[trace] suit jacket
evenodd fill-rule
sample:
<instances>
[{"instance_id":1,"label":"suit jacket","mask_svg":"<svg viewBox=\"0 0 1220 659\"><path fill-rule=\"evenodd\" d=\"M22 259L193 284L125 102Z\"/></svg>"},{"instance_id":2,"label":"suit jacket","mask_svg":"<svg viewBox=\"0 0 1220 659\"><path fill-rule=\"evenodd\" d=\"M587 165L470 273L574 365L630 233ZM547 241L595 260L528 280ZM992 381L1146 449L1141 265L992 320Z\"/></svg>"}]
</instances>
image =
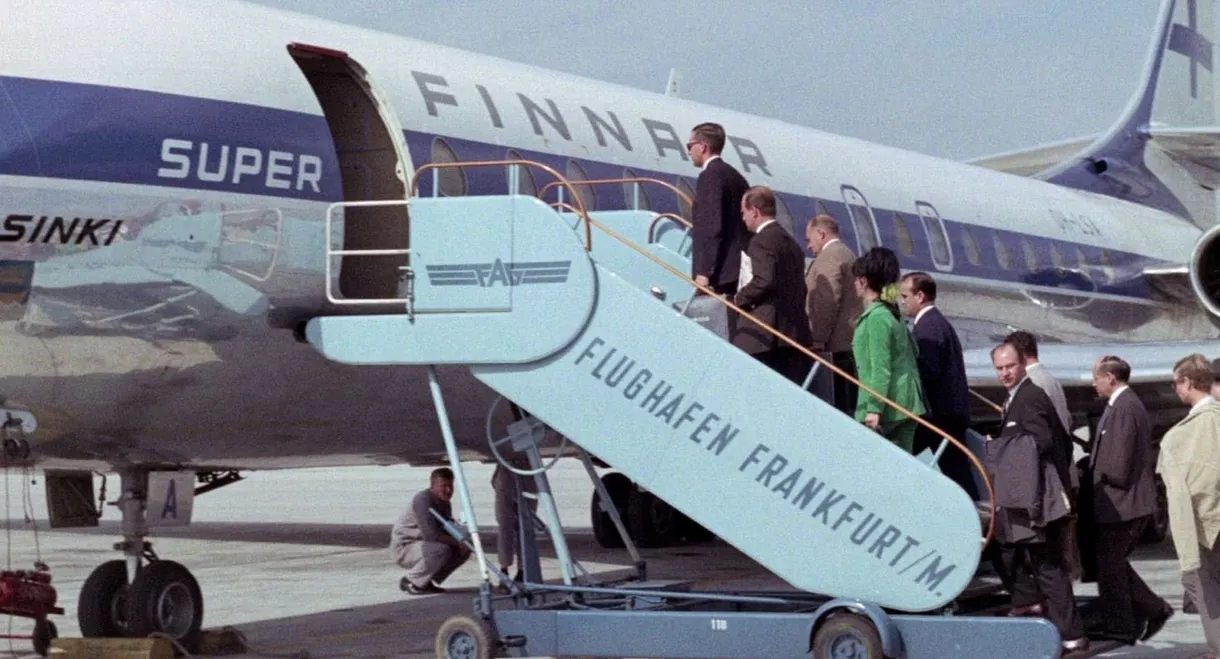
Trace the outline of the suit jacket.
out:
<instances>
[{"instance_id":1,"label":"suit jacket","mask_svg":"<svg viewBox=\"0 0 1220 659\"><path fill-rule=\"evenodd\" d=\"M811 324L812 342L824 344L828 352L845 352L850 350L855 326L863 309L863 302L855 291L851 269L856 257L842 240L837 240L824 247L806 270L805 281L807 292L805 308Z\"/></svg>"},{"instance_id":2,"label":"suit jacket","mask_svg":"<svg viewBox=\"0 0 1220 659\"><path fill-rule=\"evenodd\" d=\"M1045 526L1071 512L1070 498L1065 490L1069 480L1071 441L1058 419L1053 404L1042 389L1028 379L1020 383L1005 408L1000 434L987 445L987 466L993 477L999 514L997 518L997 536L1004 542L1046 542Z\"/></svg>"},{"instance_id":3,"label":"suit jacket","mask_svg":"<svg viewBox=\"0 0 1220 659\"><path fill-rule=\"evenodd\" d=\"M1152 444L1149 418L1144 406L1133 390L1126 389L1107 407L1097 427L1097 435L1088 462L1093 484L1094 513L1099 523L1117 523L1153 514L1155 510L1155 488L1152 457Z\"/></svg>"},{"instance_id":4,"label":"suit jacket","mask_svg":"<svg viewBox=\"0 0 1220 659\"><path fill-rule=\"evenodd\" d=\"M904 324L899 321L885 303L877 301L864 310L854 332L853 351L859 381L916 415L922 415L926 412L915 353L916 348ZM864 389L859 388L855 418L862 423L868 413L879 413L882 432L887 434L898 423L909 420L908 417Z\"/></svg>"},{"instance_id":5,"label":"suit jacket","mask_svg":"<svg viewBox=\"0 0 1220 659\"><path fill-rule=\"evenodd\" d=\"M1210 403L1190 413L1164 435L1161 441L1156 470L1162 475L1167 494L1170 529L1182 573L1199 569L1201 564L1201 547L1213 548L1220 533L1220 442L1216 441L1220 433L1220 404Z\"/></svg>"},{"instance_id":6,"label":"suit jacket","mask_svg":"<svg viewBox=\"0 0 1220 659\"><path fill-rule=\"evenodd\" d=\"M749 186L746 180L737 170L719 157L708 163L698 177L692 211L692 276L705 275L714 286L738 281L741 255L749 236L741 217L741 199Z\"/></svg>"},{"instance_id":7,"label":"suit jacket","mask_svg":"<svg viewBox=\"0 0 1220 659\"><path fill-rule=\"evenodd\" d=\"M779 332L803 346L810 345L809 322L804 309L805 292L803 276L804 253L793 237L776 222L771 222L750 239L746 251L752 273L750 280L739 288L734 300L736 304ZM746 352L753 354L791 346L742 316L733 335L733 344Z\"/></svg>"},{"instance_id":8,"label":"suit jacket","mask_svg":"<svg viewBox=\"0 0 1220 659\"><path fill-rule=\"evenodd\" d=\"M924 313L914 325L912 332L918 348L918 364L921 381L925 392L929 416L937 418L969 419L970 407L969 394L962 346L954 329L938 308L933 307Z\"/></svg>"},{"instance_id":9,"label":"suit jacket","mask_svg":"<svg viewBox=\"0 0 1220 659\"><path fill-rule=\"evenodd\" d=\"M1067 408L1065 394L1061 385L1045 366L1038 363L1030 366L1027 370L1028 377L1047 394L1065 431L1070 434L1070 415Z\"/></svg>"}]
</instances>

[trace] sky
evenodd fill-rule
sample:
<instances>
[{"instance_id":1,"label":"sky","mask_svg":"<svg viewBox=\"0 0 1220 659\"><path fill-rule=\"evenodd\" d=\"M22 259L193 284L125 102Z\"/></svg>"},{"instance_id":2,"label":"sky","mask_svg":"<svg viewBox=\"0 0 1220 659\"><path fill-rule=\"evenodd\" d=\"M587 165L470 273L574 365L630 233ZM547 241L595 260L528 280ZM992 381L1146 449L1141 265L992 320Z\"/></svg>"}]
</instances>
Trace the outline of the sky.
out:
<instances>
[{"instance_id":1,"label":"sky","mask_svg":"<svg viewBox=\"0 0 1220 659\"><path fill-rule=\"evenodd\" d=\"M643 89L663 91L671 67L682 71L682 97L937 156L960 160L1103 132L1115 120L1135 90L1148 49L1160 0L1078 0L995 0L985 3L964 3L959 0L768 0L756 4L727 0L616 1L570 0L254 0L262 4Z\"/></svg>"}]
</instances>

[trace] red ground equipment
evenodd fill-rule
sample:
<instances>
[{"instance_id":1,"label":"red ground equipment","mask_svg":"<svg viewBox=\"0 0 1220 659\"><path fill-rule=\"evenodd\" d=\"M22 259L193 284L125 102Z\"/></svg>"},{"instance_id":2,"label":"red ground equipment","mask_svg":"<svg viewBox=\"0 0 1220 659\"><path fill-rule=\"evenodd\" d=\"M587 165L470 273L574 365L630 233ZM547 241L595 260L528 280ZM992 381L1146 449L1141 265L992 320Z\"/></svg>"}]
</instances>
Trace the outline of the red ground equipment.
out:
<instances>
[{"instance_id":1,"label":"red ground equipment","mask_svg":"<svg viewBox=\"0 0 1220 659\"><path fill-rule=\"evenodd\" d=\"M53 622L46 619L49 614L63 615L64 608L57 606L57 592L51 584L52 577L48 570L0 570L0 615L8 615L33 619L35 623L33 636L0 635L0 639L16 639L31 640L37 653L46 657L52 639L57 638L57 630Z\"/></svg>"}]
</instances>

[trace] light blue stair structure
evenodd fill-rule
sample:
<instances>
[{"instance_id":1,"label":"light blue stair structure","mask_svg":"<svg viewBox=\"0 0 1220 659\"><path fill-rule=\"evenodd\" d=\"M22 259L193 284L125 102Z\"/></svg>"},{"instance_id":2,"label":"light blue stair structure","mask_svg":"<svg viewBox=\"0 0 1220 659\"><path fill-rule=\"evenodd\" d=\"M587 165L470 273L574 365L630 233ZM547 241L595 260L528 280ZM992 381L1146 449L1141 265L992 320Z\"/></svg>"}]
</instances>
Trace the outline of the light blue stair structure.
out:
<instances>
[{"instance_id":1,"label":"light blue stair structure","mask_svg":"<svg viewBox=\"0 0 1220 659\"><path fill-rule=\"evenodd\" d=\"M410 199L411 264L416 280L409 314L317 317L307 325L307 339L330 360L352 364L466 364L480 380L802 591L862 600L899 611L926 612L949 604L972 581L980 557L981 531L975 505L955 483L676 311L672 304L689 296L691 285L644 254L675 264L683 262L681 230L648 246L645 235L638 251L597 228L587 245L584 222L529 196ZM626 235L647 212L594 213L594 220Z\"/></svg>"}]
</instances>

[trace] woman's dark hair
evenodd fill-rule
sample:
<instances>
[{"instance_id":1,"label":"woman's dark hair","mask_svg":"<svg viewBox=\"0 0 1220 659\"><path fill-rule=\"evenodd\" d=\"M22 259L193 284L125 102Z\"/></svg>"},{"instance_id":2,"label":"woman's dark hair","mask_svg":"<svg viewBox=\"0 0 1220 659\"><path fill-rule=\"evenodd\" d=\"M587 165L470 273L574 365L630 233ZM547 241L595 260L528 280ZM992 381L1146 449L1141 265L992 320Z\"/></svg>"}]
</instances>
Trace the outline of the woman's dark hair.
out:
<instances>
[{"instance_id":1,"label":"woman's dark hair","mask_svg":"<svg viewBox=\"0 0 1220 659\"><path fill-rule=\"evenodd\" d=\"M900 273L899 260L892 250L884 247L873 247L853 263L852 270L853 277L864 278L869 289L878 294L882 293L886 286L897 283Z\"/></svg>"},{"instance_id":2,"label":"woman's dark hair","mask_svg":"<svg viewBox=\"0 0 1220 659\"><path fill-rule=\"evenodd\" d=\"M894 252L887 248L878 246L872 248L853 263L852 270L852 276L858 278L864 278L868 288L881 296L887 287L896 285L900 275L900 268L898 259ZM901 320L901 315L895 303L889 300L881 299L895 318Z\"/></svg>"}]
</instances>

